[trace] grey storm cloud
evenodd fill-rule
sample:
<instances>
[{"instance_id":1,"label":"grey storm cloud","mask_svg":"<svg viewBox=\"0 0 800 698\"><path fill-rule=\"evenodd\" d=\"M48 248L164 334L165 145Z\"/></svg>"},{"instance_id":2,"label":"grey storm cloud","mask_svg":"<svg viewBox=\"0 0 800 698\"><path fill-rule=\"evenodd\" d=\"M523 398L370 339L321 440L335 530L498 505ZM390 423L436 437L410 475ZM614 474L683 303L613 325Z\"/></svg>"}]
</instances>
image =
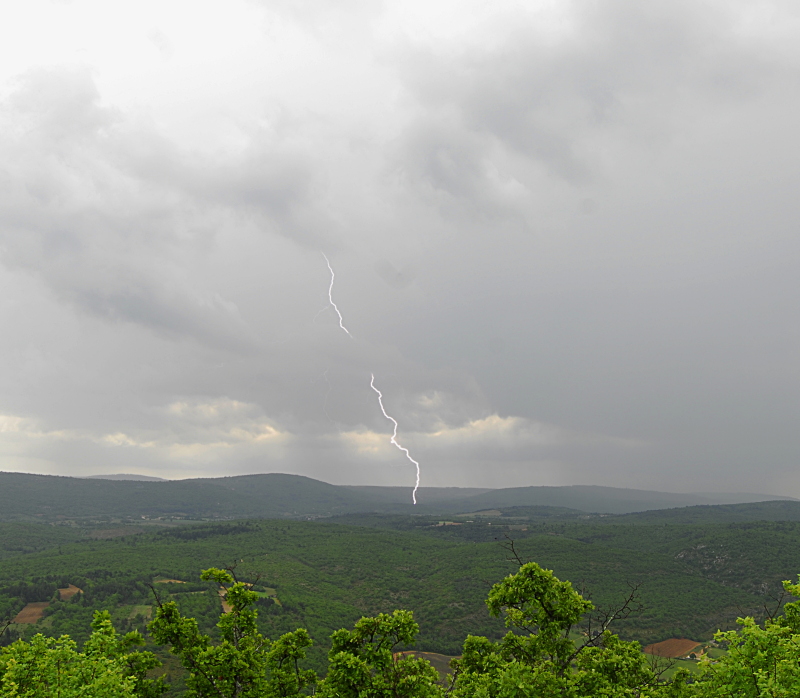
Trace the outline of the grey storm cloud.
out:
<instances>
[{"instance_id":1,"label":"grey storm cloud","mask_svg":"<svg viewBox=\"0 0 800 698\"><path fill-rule=\"evenodd\" d=\"M73 58L27 66L6 80L0 112L0 292L0 358L0 456L6 469L79 474L117 470L185 476L272 471L297 472L334 482L411 483L409 465L392 446L368 378L374 373L405 443L422 464L423 485L603 484L682 490L767 490L798 495L798 331L797 224L800 19L790 4L609 1L491 8L485 5L243 2L212 22L201 10L179 22L153 12L122 42L140 58L125 63L114 53L77 66ZM353 337L344 334L328 301L329 274L323 251L336 271L334 298Z\"/></svg>"},{"instance_id":2,"label":"grey storm cloud","mask_svg":"<svg viewBox=\"0 0 800 698\"><path fill-rule=\"evenodd\" d=\"M23 76L2 114L7 127L2 145L6 186L0 198L4 263L36 272L59 296L100 317L136 323L167 334L192 336L200 341L247 347L246 332L235 305L215 293L191 284L186 267L186 252L209 244L222 217L255 218L275 232L301 239L315 235L304 222L310 168L303 158L255 141L241 154L215 159L184 153L143 125L127 122L119 111L100 104L100 95L87 70L67 70L42 70Z\"/></svg>"}]
</instances>

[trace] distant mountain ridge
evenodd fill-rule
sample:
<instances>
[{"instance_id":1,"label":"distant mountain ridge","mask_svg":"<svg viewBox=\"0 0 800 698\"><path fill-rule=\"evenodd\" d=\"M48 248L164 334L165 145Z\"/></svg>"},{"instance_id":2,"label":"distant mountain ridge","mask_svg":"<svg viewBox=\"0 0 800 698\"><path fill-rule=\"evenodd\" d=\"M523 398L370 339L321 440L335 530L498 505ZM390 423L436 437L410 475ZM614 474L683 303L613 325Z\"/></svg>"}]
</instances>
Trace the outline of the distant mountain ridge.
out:
<instances>
[{"instance_id":1,"label":"distant mountain ridge","mask_svg":"<svg viewBox=\"0 0 800 698\"><path fill-rule=\"evenodd\" d=\"M97 475L85 476L85 479L123 480L130 481L168 481L164 478L135 474L122 473L120 474L115 474Z\"/></svg>"},{"instance_id":2,"label":"distant mountain ridge","mask_svg":"<svg viewBox=\"0 0 800 698\"><path fill-rule=\"evenodd\" d=\"M781 500L792 500L792 498L773 495L732 493L707 494L675 493L596 486L576 486L546 487L536 486L487 491L469 498L476 511L511 506L544 506L565 507L595 513L625 514L634 512L703 505L737 504L753 502Z\"/></svg>"},{"instance_id":3,"label":"distant mountain ridge","mask_svg":"<svg viewBox=\"0 0 800 698\"><path fill-rule=\"evenodd\" d=\"M420 487L417 492L417 500L429 504L450 501L460 501L468 497L495 491L490 488L433 487ZM342 486L347 489L374 497L378 500L400 504L410 504L412 489L408 487L356 485L352 486Z\"/></svg>"},{"instance_id":4,"label":"distant mountain ridge","mask_svg":"<svg viewBox=\"0 0 800 698\"><path fill-rule=\"evenodd\" d=\"M421 488L418 494L419 506L410 504L410 488L366 486L337 486L303 476L277 473L183 480L142 480L70 477L0 472L0 520L58 521L100 518L123 519L155 519L315 518L354 513L367 513L448 515L519 506L563 507L590 513L618 514L703 505L734 504L793 499L772 495L732 494L681 494L596 486L530 487L487 490L482 488Z\"/></svg>"}]
</instances>

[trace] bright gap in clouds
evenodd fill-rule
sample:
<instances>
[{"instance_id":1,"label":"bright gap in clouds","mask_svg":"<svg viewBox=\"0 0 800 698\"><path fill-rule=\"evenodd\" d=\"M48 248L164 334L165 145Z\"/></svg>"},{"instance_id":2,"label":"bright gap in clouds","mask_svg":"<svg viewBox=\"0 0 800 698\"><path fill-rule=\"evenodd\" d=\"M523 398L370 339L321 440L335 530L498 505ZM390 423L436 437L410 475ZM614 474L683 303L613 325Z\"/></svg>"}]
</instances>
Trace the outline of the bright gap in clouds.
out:
<instances>
[{"instance_id":1,"label":"bright gap in clouds","mask_svg":"<svg viewBox=\"0 0 800 698\"><path fill-rule=\"evenodd\" d=\"M68 66L89 68L105 102L142 119L154 120L161 132L177 144L188 148L215 151L247 146L249 132L256 127L281 119L282 109L306 113L347 116L356 108L367 113L383 106L374 89L367 94L362 90L365 79L378 88L380 68L366 61L359 44L330 46L287 16L248 1L214 2L45 2L36 0L18 4L0 30L0 78L7 94L16 77L32 69Z\"/></svg>"}]
</instances>

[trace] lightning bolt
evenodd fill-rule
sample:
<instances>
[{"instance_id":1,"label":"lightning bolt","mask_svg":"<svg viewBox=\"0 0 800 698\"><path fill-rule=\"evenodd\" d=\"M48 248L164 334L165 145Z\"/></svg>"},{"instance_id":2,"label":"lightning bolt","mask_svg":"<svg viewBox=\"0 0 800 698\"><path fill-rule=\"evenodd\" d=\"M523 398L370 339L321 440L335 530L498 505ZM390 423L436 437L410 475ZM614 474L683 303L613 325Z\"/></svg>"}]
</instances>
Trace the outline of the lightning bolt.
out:
<instances>
[{"instance_id":1,"label":"lightning bolt","mask_svg":"<svg viewBox=\"0 0 800 698\"><path fill-rule=\"evenodd\" d=\"M390 440L392 444L405 454L409 461L415 465L416 469L416 480L412 495L413 504L417 505L416 495L420 482L420 464L412 458L408 450L397 442L396 438L398 430L398 422L386 412L382 401L383 395L374 384L374 374L371 374L371 379L370 386L377 394L381 411L386 418L393 423L394 427L393 434ZM334 301L333 302L332 292L335 280L335 274L329 260L325 254L320 252L325 260L331 275L330 285L328 292L330 306L334 308L339 318L339 327L353 339L354 338L344 325L342 315ZM327 382L327 368L324 375ZM330 383L328 384L330 393Z\"/></svg>"},{"instance_id":2,"label":"lightning bolt","mask_svg":"<svg viewBox=\"0 0 800 698\"><path fill-rule=\"evenodd\" d=\"M381 391L374 385L374 374L371 374L371 381L370 386L377 394L381 411L386 418L393 423L394 427L393 435L390 440L392 444L405 454L405 456L416 466L416 482L412 494L412 499L415 506L416 504L416 494L419 487L420 479L420 466L418 462L412 458L408 450L396 441L398 429L398 422L386 412L383 404Z\"/></svg>"},{"instance_id":3,"label":"lightning bolt","mask_svg":"<svg viewBox=\"0 0 800 698\"><path fill-rule=\"evenodd\" d=\"M338 316L340 328L345 331L349 337L354 338L347 328L343 325L343 317L336 304L333 300L332 294L335 278L335 273L326 255L322 251L322 255L325 260L331 275L330 285L328 293L330 306L333 307Z\"/></svg>"}]
</instances>

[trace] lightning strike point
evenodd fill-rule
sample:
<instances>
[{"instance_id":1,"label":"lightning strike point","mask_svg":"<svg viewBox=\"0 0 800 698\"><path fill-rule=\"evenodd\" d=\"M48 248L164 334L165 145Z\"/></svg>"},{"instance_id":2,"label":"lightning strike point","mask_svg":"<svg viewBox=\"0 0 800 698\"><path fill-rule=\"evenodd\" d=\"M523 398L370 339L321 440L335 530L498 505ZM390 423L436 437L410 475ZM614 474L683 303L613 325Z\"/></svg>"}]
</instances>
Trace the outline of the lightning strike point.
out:
<instances>
[{"instance_id":1,"label":"lightning strike point","mask_svg":"<svg viewBox=\"0 0 800 698\"><path fill-rule=\"evenodd\" d=\"M398 428L398 422L386 412L382 400L382 393L374 384L374 374L371 374L371 381L370 386L377 394L381 411L386 418L393 423L394 427L393 434L390 440L392 444L405 454L405 456L416 466L416 480L412 495L413 504L417 505L416 495L420 481L420 466L418 462L411 457L408 449L399 444L396 439Z\"/></svg>"},{"instance_id":2,"label":"lightning strike point","mask_svg":"<svg viewBox=\"0 0 800 698\"><path fill-rule=\"evenodd\" d=\"M340 328L345 331L349 337L354 338L347 328L343 325L343 317L332 297L332 291L335 279L335 273L326 255L322 251L321 254L325 260L331 275L330 285L328 293L330 306L333 307L338 316Z\"/></svg>"}]
</instances>

